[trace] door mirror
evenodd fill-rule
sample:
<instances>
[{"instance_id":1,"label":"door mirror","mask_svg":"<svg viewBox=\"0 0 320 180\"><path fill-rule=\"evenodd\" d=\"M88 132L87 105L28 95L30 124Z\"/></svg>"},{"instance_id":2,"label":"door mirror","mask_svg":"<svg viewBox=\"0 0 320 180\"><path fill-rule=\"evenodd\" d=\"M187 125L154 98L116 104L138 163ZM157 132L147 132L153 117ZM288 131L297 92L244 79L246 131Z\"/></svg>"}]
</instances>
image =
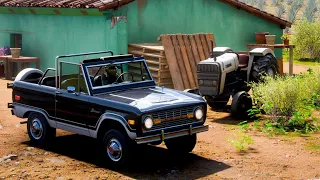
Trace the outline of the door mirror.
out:
<instances>
[{"instance_id":1,"label":"door mirror","mask_svg":"<svg viewBox=\"0 0 320 180\"><path fill-rule=\"evenodd\" d=\"M75 93L75 87L73 86L68 86L67 89L68 93Z\"/></svg>"}]
</instances>

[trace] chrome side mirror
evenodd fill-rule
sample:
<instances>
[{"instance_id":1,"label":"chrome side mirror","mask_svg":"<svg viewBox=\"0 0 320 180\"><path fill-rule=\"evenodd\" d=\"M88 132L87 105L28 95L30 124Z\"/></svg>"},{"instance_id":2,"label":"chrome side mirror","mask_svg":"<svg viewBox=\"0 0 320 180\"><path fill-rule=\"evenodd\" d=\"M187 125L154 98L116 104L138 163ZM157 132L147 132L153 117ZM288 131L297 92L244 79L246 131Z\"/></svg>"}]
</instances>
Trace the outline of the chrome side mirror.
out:
<instances>
[{"instance_id":1,"label":"chrome side mirror","mask_svg":"<svg viewBox=\"0 0 320 180\"><path fill-rule=\"evenodd\" d=\"M73 86L68 86L67 89L68 93L75 93L75 87Z\"/></svg>"}]
</instances>

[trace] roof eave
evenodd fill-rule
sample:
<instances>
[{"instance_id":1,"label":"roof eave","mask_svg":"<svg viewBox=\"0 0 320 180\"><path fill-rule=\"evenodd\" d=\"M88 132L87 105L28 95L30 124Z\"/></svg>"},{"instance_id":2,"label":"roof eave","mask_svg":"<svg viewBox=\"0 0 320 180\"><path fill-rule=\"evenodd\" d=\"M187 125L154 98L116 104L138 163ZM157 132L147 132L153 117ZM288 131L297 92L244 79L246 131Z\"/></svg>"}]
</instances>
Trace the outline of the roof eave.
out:
<instances>
[{"instance_id":1,"label":"roof eave","mask_svg":"<svg viewBox=\"0 0 320 180\"><path fill-rule=\"evenodd\" d=\"M98 7L99 11L103 11L111 9L116 9L120 7L130 3L136 0L118 0L118 1L105 4L105 5Z\"/></svg>"}]
</instances>

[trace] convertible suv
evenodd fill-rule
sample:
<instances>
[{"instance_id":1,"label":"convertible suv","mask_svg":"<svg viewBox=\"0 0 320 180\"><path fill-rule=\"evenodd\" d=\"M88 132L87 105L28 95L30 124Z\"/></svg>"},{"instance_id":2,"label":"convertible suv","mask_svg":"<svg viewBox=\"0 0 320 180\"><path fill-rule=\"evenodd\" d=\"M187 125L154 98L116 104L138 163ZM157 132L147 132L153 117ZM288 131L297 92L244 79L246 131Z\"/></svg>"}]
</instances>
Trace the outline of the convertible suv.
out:
<instances>
[{"instance_id":1,"label":"convertible suv","mask_svg":"<svg viewBox=\"0 0 320 180\"><path fill-rule=\"evenodd\" d=\"M49 142L56 136L56 128L98 139L102 151L107 163L116 166L124 165L127 161L133 148L138 144L159 144L164 142L168 149L175 152L184 153L191 152L196 144L196 133L208 131L208 125L204 125L207 110L205 100L200 96L189 93L161 87L157 87L147 66L144 58L131 55L124 55L114 56L111 51L89 53L60 56L56 57L56 69L49 68L44 73L40 70L31 68L25 69L18 74L13 83L8 84L8 88L12 88L12 103L8 103L8 108L12 108L12 114L20 118L29 118L21 123L27 123L27 131L32 143L39 146ZM74 63L74 59L78 59L89 55L93 55L100 58L85 59L78 63ZM110 52L111 56L99 57L102 55Z\"/></svg>"}]
</instances>

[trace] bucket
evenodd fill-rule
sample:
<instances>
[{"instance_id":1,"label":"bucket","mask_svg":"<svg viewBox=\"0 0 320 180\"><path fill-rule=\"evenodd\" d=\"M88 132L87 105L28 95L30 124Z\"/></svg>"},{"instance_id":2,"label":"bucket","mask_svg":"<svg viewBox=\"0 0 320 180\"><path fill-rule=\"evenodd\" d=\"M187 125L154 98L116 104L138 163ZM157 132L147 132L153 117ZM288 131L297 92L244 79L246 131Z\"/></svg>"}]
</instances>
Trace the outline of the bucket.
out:
<instances>
[{"instance_id":1,"label":"bucket","mask_svg":"<svg viewBox=\"0 0 320 180\"><path fill-rule=\"evenodd\" d=\"M266 35L270 34L268 33L270 32L258 32L254 33L256 34L256 43L259 44L266 44L265 34Z\"/></svg>"},{"instance_id":2,"label":"bucket","mask_svg":"<svg viewBox=\"0 0 320 180\"><path fill-rule=\"evenodd\" d=\"M11 54L13 58L19 58L20 56L21 48L10 48Z\"/></svg>"},{"instance_id":3,"label":"bucket","mask_svg":"<svg viewBox=\"0 0 320 180\"><path fill-rule=\"evenodd\" d=\"M275 41L275 37L277 36L274 35L265 35L266 40L266 44L269 44L274 45Z\"/></svg>"}]
</instances>

